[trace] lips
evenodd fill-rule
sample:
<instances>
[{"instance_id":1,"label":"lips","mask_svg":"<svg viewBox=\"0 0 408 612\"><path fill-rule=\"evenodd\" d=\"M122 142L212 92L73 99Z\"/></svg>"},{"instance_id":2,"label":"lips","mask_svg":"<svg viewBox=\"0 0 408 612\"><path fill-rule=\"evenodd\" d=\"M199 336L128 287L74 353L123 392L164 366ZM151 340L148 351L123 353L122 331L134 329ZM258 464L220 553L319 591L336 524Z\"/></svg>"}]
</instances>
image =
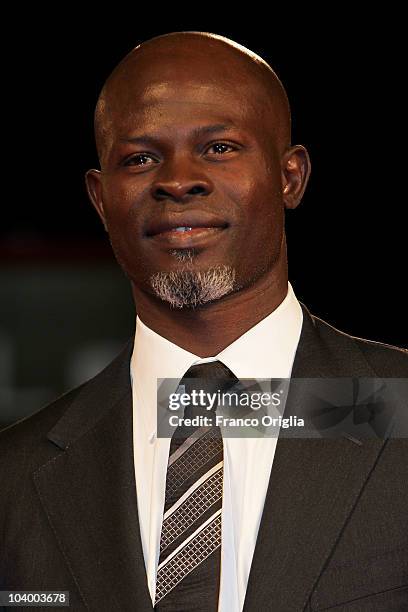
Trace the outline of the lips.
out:
<instances>
[{"instance_id":1,"label":"lips","mask_svg":"<svg viewBox=\"0 0 408 612\"><path fill-rule=\"evenodd\" d=\"M192 211L189 213L185 212L168 214L156 220L150 222L145 233L147 237L152 237L169 232L180 235L192 233L196 233L196 230L212 228L224 229L229 226L226 221L220 218L201 211Z\"/></svg>"},{"instance_id":2,"label":"lips","mask_svg":"<svg viewBox=\"0 0 408 612\"><path fill-rule=\"evenodd\" d=\"M151 244L159 247L165 250L174 249L179 249L194 248L200 251L217 241L222 234L228 229L218 226L216 227L194 227L186 231L179 231L172 229L161 232L150 237Z\"/></svg>"}]
</instances>

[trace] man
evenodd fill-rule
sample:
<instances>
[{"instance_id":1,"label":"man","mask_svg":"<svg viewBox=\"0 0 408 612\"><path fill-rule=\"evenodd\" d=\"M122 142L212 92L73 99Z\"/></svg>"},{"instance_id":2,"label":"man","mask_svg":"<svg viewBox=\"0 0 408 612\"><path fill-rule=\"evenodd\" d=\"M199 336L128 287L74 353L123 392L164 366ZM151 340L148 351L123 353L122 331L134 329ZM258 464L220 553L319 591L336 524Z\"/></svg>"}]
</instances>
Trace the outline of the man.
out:
<instances>
[{"instance_id":1,"label":"man","mask_svg":"<svg viewBox=\"0 0 408 612\"><path fill-rule=\"evenodd\" d=\"M187 379L186 374L213 367L237 378L405 378L408 373L407 354L404 350L348 336L312 315L296 298L288 281L284 219L285 209L298 206L309 178L310 164L306 148L290 144L290 113L285 91L273 71L261 58L228 39L208 33L178 32L150 39L130 52L113 71L100 94L95 115L95 134L101 170L89 170L85 178L89 195L107 231L117 260L130 280L137 312L136 332L119 356L98 376L0 434L3 532L0 585L3 590L69 591L71 609L103 611L157 610L290 611L334 609L348 611L401 611L408 605L407 538L407 441L398 439L342 437L333 439L235 438L213 438L215 463L197 478L188 459L199 441L188 438L178 447L156 432L156 378ZM206 506L210 480L218 477L216 502ZM175 477L188 479L187 489L169 495ZM204 492L190 514L182 511ZM172 548L167 548L172 528L177 533ZM204 456L211 446L203 443ZM180 470L180 458L187 458Z\"/></svg>"}]
</instances>

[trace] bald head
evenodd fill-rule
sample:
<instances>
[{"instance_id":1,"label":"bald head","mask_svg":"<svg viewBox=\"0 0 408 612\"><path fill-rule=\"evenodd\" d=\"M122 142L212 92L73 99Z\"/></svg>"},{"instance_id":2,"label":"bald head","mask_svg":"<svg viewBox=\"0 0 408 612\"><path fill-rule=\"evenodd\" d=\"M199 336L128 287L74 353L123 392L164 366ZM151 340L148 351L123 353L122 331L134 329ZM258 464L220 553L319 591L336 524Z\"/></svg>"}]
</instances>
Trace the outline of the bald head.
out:
<instances>
[{"instance_id":1,"label":"bald head","mask_svg":"<svg viewBox=\"0 0 408 612\"><path fill-rule=\"evenodd\" d=\"M149 84L169 81L176 82L206 83L210 87L222 81L225 87L235 89L239 95L243 83L250 84L251 101L246 93L242 104L253 104L262 122L267 118L265 129L273 133L280 149L285 149L290 143L290 109L285 90L274 71L261 57L235 42L222 36L205 32L174 32L149 39L136 47L122 59L107 79L100 93L95 110L95 136L98 155L102 169L112 144L118 119L125 114L131 114L138 92L149 90Z\"/></svg>"}]
</instances>

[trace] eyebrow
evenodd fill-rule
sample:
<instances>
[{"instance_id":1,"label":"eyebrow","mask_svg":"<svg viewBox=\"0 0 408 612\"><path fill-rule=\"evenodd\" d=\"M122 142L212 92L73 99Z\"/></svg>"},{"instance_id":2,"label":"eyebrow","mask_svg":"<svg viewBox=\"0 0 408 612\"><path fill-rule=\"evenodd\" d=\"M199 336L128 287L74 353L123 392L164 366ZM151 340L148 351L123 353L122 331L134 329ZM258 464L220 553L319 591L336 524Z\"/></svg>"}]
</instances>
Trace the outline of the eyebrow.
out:
<instances>
[{"instance_id":1,"label":"eyebrow","mask_svg":"<svg viewBox=\"0 0 408 612\"><path fill-rule=\"evenodd\" d=\"M231 122L232 123L217 124L199 127L194 129L191 134L193 138L197 138L204 135L226 131L231 129L236 128L235 124ZM160 139L150 135L146 134L141 135L129 138L120 138L119 140L123 142L135 144L154 144L159 143Z\"/></svg>"}]
</instances>

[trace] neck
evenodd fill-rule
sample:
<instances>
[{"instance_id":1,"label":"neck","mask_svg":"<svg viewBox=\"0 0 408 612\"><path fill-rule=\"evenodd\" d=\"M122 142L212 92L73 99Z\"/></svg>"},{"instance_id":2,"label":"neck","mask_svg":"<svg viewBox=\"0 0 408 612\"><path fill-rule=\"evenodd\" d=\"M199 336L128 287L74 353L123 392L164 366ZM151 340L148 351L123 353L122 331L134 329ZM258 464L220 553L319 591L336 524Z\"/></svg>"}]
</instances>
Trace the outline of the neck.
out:
<instances>
[{"instance_id":1,"label":"neck","mask_svg":"<svg viewBox=\"0 0 408 612\"><path fill-rule=\"evenodd\" d=\"M144 324L163 337L184 349L202 358L214 356L225 348L277 308L286 297L288 288L287 266L285 261L280 270L275 269L262 277L253 285L206 305L192 309L174 309L154 296L137 288L132 283L132 289L138 315Z\"/></svg>"}]
</instances>

